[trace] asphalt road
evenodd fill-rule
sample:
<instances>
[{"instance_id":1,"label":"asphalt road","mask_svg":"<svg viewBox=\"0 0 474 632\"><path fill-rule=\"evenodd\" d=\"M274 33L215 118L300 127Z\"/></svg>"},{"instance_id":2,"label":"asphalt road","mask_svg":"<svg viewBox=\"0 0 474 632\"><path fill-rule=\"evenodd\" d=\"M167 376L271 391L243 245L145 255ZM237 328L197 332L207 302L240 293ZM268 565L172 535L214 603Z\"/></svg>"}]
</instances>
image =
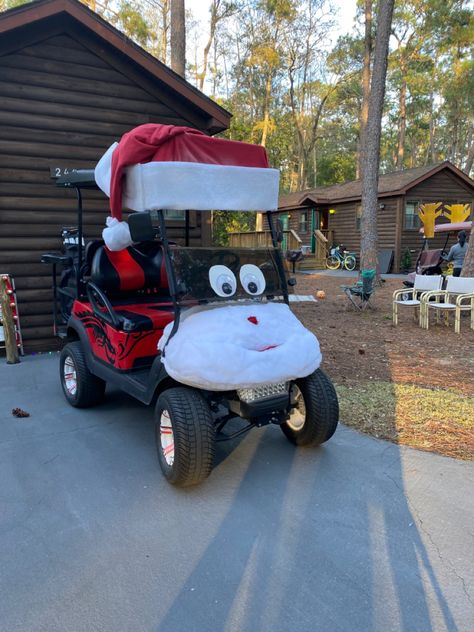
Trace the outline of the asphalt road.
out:
<instances>
[{"instance_id":1,"label":"asphalt road","mask_svg":"<svg viewBox=\"0 0 474 632\"><path fill-rule=\"evenodd\" d=\"M9 366L0 358L0 629L4 632L189 632L248 631L289 632L474 630L473 465L373 440L341 426L333 439L321 449L294 449L276 427L253 432L239 443L219 445L217 464L209 480L199 487L183 491L169 487L160 474L155 453L152 410L113 390L103 405L85 412L68 407L61 393L57 377L57 355L25 358L20 365ZM10 409L18 406L32 413L28 419L14 419Z\"/></svg>"}]
</instances>

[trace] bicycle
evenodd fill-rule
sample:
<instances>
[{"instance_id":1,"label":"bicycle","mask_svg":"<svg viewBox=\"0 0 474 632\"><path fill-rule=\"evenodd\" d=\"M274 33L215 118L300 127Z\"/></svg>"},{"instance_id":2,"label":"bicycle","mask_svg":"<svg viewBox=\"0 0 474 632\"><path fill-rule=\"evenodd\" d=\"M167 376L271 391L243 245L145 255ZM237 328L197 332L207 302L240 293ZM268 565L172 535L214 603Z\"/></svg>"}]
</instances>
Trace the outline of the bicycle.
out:
<instances>
[{"instance_id":1,"label":"bicycle","mask_svg":"<svg viewBox=\"0 0 474 632\"><path fill-rule=\"evenodd\" d=\"M337 247L331 249L330 253L326 260L326 267L331 270L336 270L340 268L344 268L349 271L353 271L356 266L356 258L355 253L350 252L341 248L342 247Z\"/></svg>"}]
</instances>

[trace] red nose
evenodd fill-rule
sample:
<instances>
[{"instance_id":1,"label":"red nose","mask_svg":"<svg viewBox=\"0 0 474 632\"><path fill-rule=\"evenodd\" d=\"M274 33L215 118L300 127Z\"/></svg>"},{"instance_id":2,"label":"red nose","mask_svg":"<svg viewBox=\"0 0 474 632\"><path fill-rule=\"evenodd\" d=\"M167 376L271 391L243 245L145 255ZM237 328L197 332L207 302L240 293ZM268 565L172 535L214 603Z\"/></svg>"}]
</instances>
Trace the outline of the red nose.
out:
<instances>
[{"instance_id":1,"label":"red nose","mask_svg":"<svg viewBox=\"0 0 474 632\"><path fill-rule=\"evenodd\" d=\"M255 325L258 325L258 321L256 317L254 316L249 316L247 320Z\"/></svg>"}]
</instances>

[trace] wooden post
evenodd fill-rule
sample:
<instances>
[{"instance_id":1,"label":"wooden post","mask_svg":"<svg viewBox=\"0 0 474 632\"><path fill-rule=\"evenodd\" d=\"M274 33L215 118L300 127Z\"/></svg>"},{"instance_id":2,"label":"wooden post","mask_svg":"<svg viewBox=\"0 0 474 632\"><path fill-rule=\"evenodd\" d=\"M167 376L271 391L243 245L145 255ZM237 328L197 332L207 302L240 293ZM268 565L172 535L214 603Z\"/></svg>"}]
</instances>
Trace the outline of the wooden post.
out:
<instances>
[{"instance_id":1,"label":"wooden post","mask_svg":"<svg viewBox=\"0 0 474 632\"><path fill-rule=\"evenodd\" d=\"M15 327L11 306L12 297L8 294L6 280L3 276L0 276L0 302L2 314L2 321L5 343L7 363L10 364L15 364L20 362L16 338Z\"/></svg>"},{"instance_id":2,"label":"wooden post","mask_svg":"<svg viewBox=\"0 0 474 632\"><path fill-rule=\"evenodd\" d=\"M393 269L393 273L399 273L401 264L402 237L402 233L404 226L404 212L405 198L401 196L397 198L396 205L395 228L394 256Z\"/></svg>"}]
</instances>

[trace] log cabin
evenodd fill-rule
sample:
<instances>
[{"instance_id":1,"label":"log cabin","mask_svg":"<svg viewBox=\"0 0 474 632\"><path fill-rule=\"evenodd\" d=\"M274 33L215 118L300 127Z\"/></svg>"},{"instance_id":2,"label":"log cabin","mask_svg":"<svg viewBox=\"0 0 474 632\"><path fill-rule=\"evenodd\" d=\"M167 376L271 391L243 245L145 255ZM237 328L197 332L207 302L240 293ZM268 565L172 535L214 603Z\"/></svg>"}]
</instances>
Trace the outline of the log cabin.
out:
<instances>
[{"instance_id":1,"label":"log cabin","mask_svg":"<svg viewBox=\"0 0 474 632\"><path fill-rule=\"evenodd\" d=\"M474 198L474 181L448 161L440 163L381 175L379 179L378 200L378 250L393 251L392 272L399 272L403 255L407 250L411 252L413 266L422 241L419 231L421 224L417 214L419 204L429 202L441 202L445 204L462 203L471 205L471 220ZM284 195L280 197L278 215L285 229L293 232L299 237L301 244L314 253L316 248L314 230L319 229L328 240L329 247L335 244L344 244L346 248L360 255L361 181L357 180ZM430 248L442 248L445 237L438 236L430 241ZM305 266L316 267L318 263L309 257ZM456 241L456 234L452 234L450 245ZM440 217L439 222L448 221Z\"/></svg>"},{"instance_id":2,"label":"log cabin","mask_svg":"<svg viewBox=\"0 0 474 632\"><path fill-rule=\"evenodd\" d=\"M194 127L212 135L226 129L230 122L230 114L77 0L40 0L1 13L0 18L0 272L11 274L15 280L25 352L56 349L58 344L52 337L52 299L50 269L39 261L43 252L61 249L61 227L74 226L76 219L74 192L55 188L52 178L67 168L92 168L107 148L125 132L143 123L161 123ZM98 190L84 193L85 237L93 239L99 237L108 213L108 201ZM210 244L210 213L190 213L190 245ZM170 218L170 239L180 240L185 219L178 215Z\"/></svg>"}]
</instances>

